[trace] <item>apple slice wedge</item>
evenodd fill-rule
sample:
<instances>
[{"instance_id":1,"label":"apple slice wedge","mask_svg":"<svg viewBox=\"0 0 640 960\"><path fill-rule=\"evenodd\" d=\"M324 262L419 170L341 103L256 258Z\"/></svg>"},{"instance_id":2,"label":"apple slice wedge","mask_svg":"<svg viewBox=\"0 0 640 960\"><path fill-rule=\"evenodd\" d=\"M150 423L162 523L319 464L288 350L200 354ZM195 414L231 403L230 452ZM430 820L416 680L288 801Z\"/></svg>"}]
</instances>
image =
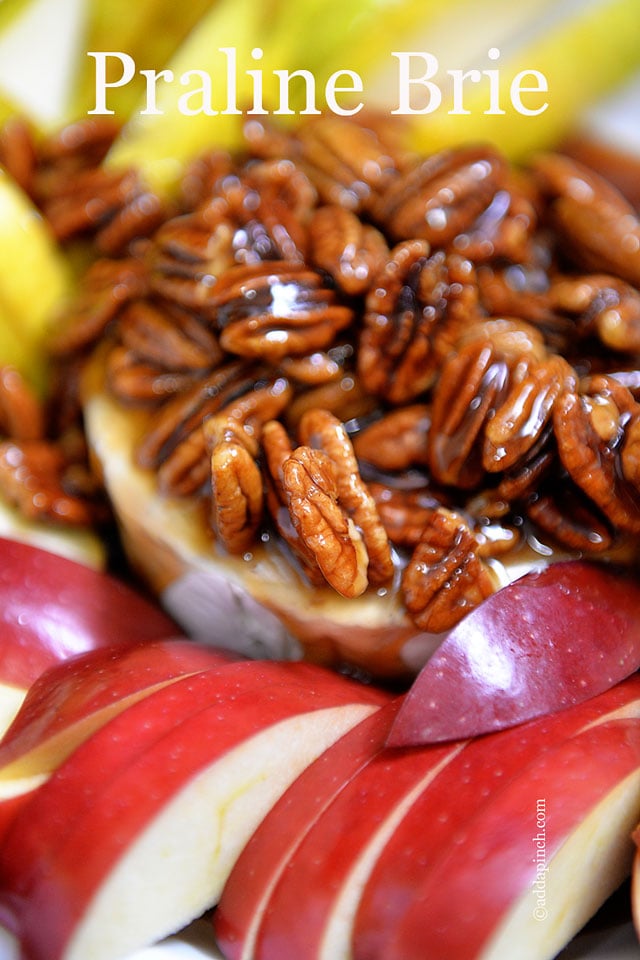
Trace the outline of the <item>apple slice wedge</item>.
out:
<instances>
[{"instance_id":1,"label":"apple slice wedge","mask_svg":"<svg viewBox=\"0 0 640 960\"><path fill-rule=\"evenodd\" d=\"M48 667L74 654L121 642L144 641L173 638L180 632L173 620L155 604L120 580L71 560L18 541L0 539L0 636L1 640L0 683L26 689Z\"/></svg>"},{"instance_id":2,"label":"apple slice wedge","mask_svg":"<svg viewBox=\"0 0 640 960\"><path fill-rule=\"evenodd\" d=\"M383 747L391 723L401 701L397 697L387 706L368 716L350 730L301 773L261 822L240 855L225 885L215 913L215 934L226 960L249 960L253 955L255 939L272 891L282 875L288 868L291 857L306 834L339 792Z\"/></svg>"},{"instance_id":3,"label":"apple slice wedge","mask_svg":"<svg viewBox=\"0 0 640 960\"><path fill-rule=\"evenodd\" d=\"M29 689L18 714L0 742L0 798L11 794L16 780L51 773L79 743L114 716L132 703L180 677L216 667L238 658L230 653L185 639L178 639L107 647L74 656L51 667L38 677Z\"/></svg>"},{"instance_id":4,"label":"apple slice wedge","mask_svg":"<svg viewBox=\"0 0 640 960\"><path fill-rule=\"evenodd\" d=\"M552 564L542 570L528 573L490 596L454 627L414 681L390 732L389 745L402 746L476 736L560 710L599 694L633 673L640 665L640 580L629 571L572 559Z\"/></svg>"},{"instance_id":5,"label":"apple slice wedge","mask_svg":"<svg viewBox=\"0 0 640 960\"><path fill-rule=\"evenodd\" d=\"M499 960L517 943L521 958L553 958L565 946L629 874L633 852L631 832L640 815L640 723L639 716L597 724L553 750L543 753L538 763L510 783L474 816L471 808L467 822L461 824L445 855L433 864L414 893L412 901L380 956L394 960L440 956L458 960Z\"/></svg>"},{"instance_id":6,"label":"apple slice wedge","mask_svg":"<svg viewBox=\"0 0 640 960\"><path fill-rule=\"evenodd\" d=\"M607 691L598 707L594 701L527 725L468 742L414 792L410 803L389 807L380 791L380 782L400 777L407 762L428 763L431 756L438 756L446 745L433 745L407 750L386 750L368 767L382 771L374 780L367 772L357 775L336 797L298 845L269 899L255 941L254 960L307 960L333 960L337 957L384 957L385 936L389 937L412 900L412 896L440 843L447 851L456 841L457 816L458 795L462 796L461 808L468 819L512 778L519 776L527 762L534 763L543 754L600 719L640 715L640 678L635 678L613 691ZM379 879L372 907L353 935L358 908L368 895L374 876ZM407 877L406 889L393 881L397 873ZM296 911L290 910L291 898L298 890ZM395 871L394 854L401 856L400 871Z\"/></svg>"},{"instance_id":7,"label":"apple slice wedge","mask_svg":"<svg viewBox=\"0 0 640 960\"><path fill-rule=\"evenodd\" d=\"M102 648L72 657L44 671L27 691L20 707L0 743L0 839L19 810L65 758L96 730L132 704L180 678L215 668L239 658L227 651L181 638L171 640Z\"/></svg>"},{"instance_id":8,"label":"apple slice wedge","mask_svg":"<svg viewBox=\"0 0 640 960\"><path fill-rule=\"evenodd\" d=\"M466 834L468 822L481 810L489 807L497 794L515 779L525 777L529 768L534 768L545 752L556 750L569 739L578 736L592 725L639 714L640 710L640 676L636 675L593 699L567 710L471 741L463 755L456 759L418 799L394 832L374 866L357 905L352 932L342 929L340 936L346 941L352 940L358 957L384 956L387 944L400 920L413 901L416 890L426 875L451 848L456 836ZM429 823L428 835L423 837L424 825ZM561 795L562 783L560 777L556 789Z\"/></svg>"},{"instance_id":9,"label":"apple slice wedge","mask_svg":"<svg viewBox=\"0 0 640 960\"><path fill-rule=\"evenodd\" d=\"M456 757L464 754L467 740L416 750L378 752L346 783L297 844L271 891L255 936L252 956L256 959L332 958L349 956L347 951L335 951L324 943L326 922L335 907L341 913L340 892L346 882L350 889L358 889L361 877L367 874L387 839L420 793L426 789Z\"/></svg>"},{"instance_id":10,"label":"apple slice wedge","mask_svg":"<svg viewBox=\"0 0 640 960\"><path fill-rule=\"evenodd\" d=\"M149 692L148 696L129 705L78 746L72 755L72 776L68 777L68 764L63 762L48 781L47 788L28 798L29 811L13 828L0 852L0 877L13 894L27 891L40 869L45 853L50 857L75 825L75 821L90 807L105 781L114 778L145 751L189 717L206 709L219 698L221 688L227 691L240 691L246 696L270 686L303 679L300 666L293 665L293 672L284 672L277 663L262 667L253 661L249 665L235 664L225 677L220 677L221 666L181 678L154 691ZM56 810L56 831L43 839L42 823Z\"/></svg>"},{"instance_id":11,"label":"apple slice wedge","mask_svg":"<svg viewBox=\"0 0 640 960\"><path fill-rule=\"evenodd\" d=\"M132 757L132 742L125 734L129 715L155 700L161 716L164 696L175 696L186 680L176 682L123 712L89 739L54 774L15 819L0 852L0 872L5 880L1 900L15 912L16 929L26 953L35 958L111 958L138 949L184 926L216 902L235 859L262 817L301 771L358 720L388 701L388 695L308 664L263 664L242 661L210 672L209 705L192 714ZM187 683L181 703L187 712L191 709L192 695ZM102 757L108 744L114 761L105 767ZM122 733L116 742L111 737L115 723ZM120 749L127 755L124 764L117 760ZM188 681L204 683L202 673Z\"/></svg>"}]
</instances>

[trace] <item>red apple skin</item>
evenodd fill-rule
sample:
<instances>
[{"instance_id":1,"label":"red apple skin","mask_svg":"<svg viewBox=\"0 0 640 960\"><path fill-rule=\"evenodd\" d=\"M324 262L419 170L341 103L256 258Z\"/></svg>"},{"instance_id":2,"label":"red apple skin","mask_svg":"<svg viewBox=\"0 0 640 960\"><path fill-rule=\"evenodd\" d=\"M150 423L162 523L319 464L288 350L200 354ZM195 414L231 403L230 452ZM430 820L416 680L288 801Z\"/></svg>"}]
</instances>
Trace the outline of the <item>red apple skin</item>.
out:
<instances>
[{"instance_id":1,"label":"red apple skin","mask_svg":"<svg viewBox=\"0 0 640 960\"><path fill-rule=\"evenodd\" d=\"M313 690L315 686L380 705L388 703L388 697L373 688L361 687L309 664L247 661L241 660L180 678L130 705L87 738L52 774L32 797L25 812L12 827L0 849L0 902L4 888L25 894L40 869L45 848L53 856L57 847L64 843L66 834L96 801L105 784L116 778L127 766L193 716L207 710L212 704L239 696L243 704L260 691L273 690L277 701L281 698L297 700L301 688L306 684ZM249 717L258 722L251 709Z\"/></svg>"},{"instance_id":2,"label":"red apple skin","mask_svg":"<svg viewBox=\"0 0 640 960\"><path fill-rule=\"evenodd\" d=\"M383 751L375 756L343 786L332 802L316 820L290 856L288 864L271 893L256 935L254 957L263 960L298 960L318 957L326 922L336 898L354 863L389 824L401 816L415 794L419 792L466 747L464 741L419 750Z\"/></svg>"},{"instance_id":3,"label":"red apple skin","mask_svg":"<svg viewBox=\"0 0 640 960\"><path fill-rule=\"evenodd\" d=\"M135 699L142 697L158 686L182 676L213 668L241 658L226 651L180 638L172 640L155 641L126 645L113 645L73 656L47 669L32 684L18 713L0 743L0 796L3 779L49 770L56 766L75 745Z\"/></svg>"},{"instance_id":4,"label":"red apple skin","mask_svg":"<svg viewBox=\"0 0 640 960\"><path fill-rule=\"evenodd\" d=\"M640 580L630 572L581 561L553 563L541 571L528 573L485 600L451 631L414 681L390 733L390 746L404 746L476 736L566 708L602 692L636 671L640 665Z\"/></svg>"},{"instance_id":5,"label":"red apple skin","mask_svg":"<svg viewBox=\"0 0 640 960\"><path fill-rule=\"evenodd\" d=\"M51 777L15 820L0 851L0 905L14 912L15 923L28 956L52 960L63 955L65 946L88 903L111 868L165 805L191 778L251 736L284 719L329 707L357 705L364 711L377 709L390 699L385 694L309 664L241 662L176 682L125 710L82 745ZM208 687L208 705L193 712L194 685ZM187 710L186 719L167 725L163 719L168 699L174 702L175 717ZM147 732L146 747L138 738L145 728L141 713L148 724L165 724L165 733ZM134 713L136 724L128 723Z\"/></svg>"},{"instance_id":6,"label":"red apple skin","mask_svg":"<svg viewBox=\"0 0 640 960\"><path fill-rule=\"evenodd\" d=\"M164 639L178 636L182 632L159 607L116 578L96 571L70 560L20 542L0 539L0 645L3 653L0 662L0 681L27 689L46 668L74 654L115 643Z\"/></svg>"},{"instance_id":7,"label":"red apple skin","mask_svg":"<svg viewBox=\"0 0 640 960\"><path fill-rule=\"evenodd\" d=\"M355 960L384 956L387 944L415 896L415 891L451 847L453 835L481 810L490 807L497 792L536 765L544 753L557 751L569 738L577 736L589 725L625 711L640 711L640 676L636 674L610 690L582 704L513 728L470 741L465 750L451 762L418 798L396 829L373 867L362 894L354 921L353 948ZM429 824L428 848L422 849L425 824ZM555 790L561 793L561 785L558 781Z\"/></svg>"},{"instance_id":8,"label":"red apple skin","mask_svg":"<svg viewBox=\"0 0 640 960\"><path fill-rule=\"evenodd\" d=\"M312 765L306 768L264 818L241 853L226 883L214 916L214 930L216 938L226 960L238 960L252 955L252 939L270 892L285 871L295 850L308 831L339 792L384 746L384 742L401 700L397 697L391 703L365 718L322 754Z\"/></svg>"},{"instance_id":9,"label":"red apple skin","mask_svg":"<svg viewBox=\"0 0 640 960\"><path fill-rule=\"evenodd\" d=\"M537 800L545 799L545 856L548 864L564 842L595 806L628 777L640 768L640 720L630 720L618 720L598 725L567 741L558 750L546 752L525 775L512 781L476 817L472 815L446 853L432 868L414 893L413 902L397 926L383 953L385 960L422 960L429 956L446 957L452 960L475 960L513 904L530 890L536 879L536 864L532 851Z\"/></svg>"}]
</instances>

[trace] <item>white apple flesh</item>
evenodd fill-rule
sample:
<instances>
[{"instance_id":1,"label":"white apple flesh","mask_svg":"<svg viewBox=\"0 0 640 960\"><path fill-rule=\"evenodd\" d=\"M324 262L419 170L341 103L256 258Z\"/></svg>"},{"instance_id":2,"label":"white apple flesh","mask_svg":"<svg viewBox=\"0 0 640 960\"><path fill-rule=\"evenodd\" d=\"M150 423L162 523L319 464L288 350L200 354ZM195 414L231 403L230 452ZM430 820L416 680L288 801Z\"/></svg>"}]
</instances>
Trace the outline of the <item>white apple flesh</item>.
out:
<instances>
[{"instance_id":1,"label":"white apple flesh","mask_svg":"<svg viewBox=\"0 0 640 960\"><path fill-rule=\"evenodd\" d=\"M296 776L326 748L362 718L388 701L388 696L318 668L302 664L261 664L245 662L210 671L209 705L181 720L143 750L138 741L139 723L127 737L127 716L156 700L162 718L162 701L185 685L182 707L188 711L193 698L188 686L206 675L176 682L125 711L87 740L53 775L13 823L0 854L0 871L5 881L1 899L14 911L16 932L32 958L113 958L147 945L184 926L216 902L233 863L259 821ZM110 738L115 723L122 732L117 742ZM112 756L111 764L102 762L107 746Z\"/></svg>"}]
</instances>

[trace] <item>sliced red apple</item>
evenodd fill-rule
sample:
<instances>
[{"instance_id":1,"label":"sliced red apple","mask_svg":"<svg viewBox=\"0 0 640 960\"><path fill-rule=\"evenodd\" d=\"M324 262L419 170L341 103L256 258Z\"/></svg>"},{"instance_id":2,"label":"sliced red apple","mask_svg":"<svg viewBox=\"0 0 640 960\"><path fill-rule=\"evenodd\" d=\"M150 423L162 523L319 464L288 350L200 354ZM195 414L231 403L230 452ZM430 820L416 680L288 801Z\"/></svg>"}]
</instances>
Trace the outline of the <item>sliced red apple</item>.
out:
<instances>
[{"instance_id":1,"label":"sliced red apple","mask_svg":"<svg viewBox=\"0 0 640 960\"><path fill-rule=\"evenodd\" d=\"M48 837L46 849L49 855L64 842L67 832L73 828L75 821L93 802L95 793L101 789L103 778L113 778L143 752L192 715L206 709L219 698L221 689L240 692L245 696L292 677L291 671L284 674L279 664L269 664L263 669L257 664L245 667L238 665L223 679L219 675L220 667L183 677L150 693L147 697L131 704L78 746L73 754L72 777L68 776L67 764L62 763L60 773L54 772L46 791L33 789L28 799L29 812L19 820L8 836L0 854L0 876L13 893L28 890L43 861L42 821L56 812L56 832ZM39 787L46 778L42 776L30 779L32 787ZM293 665L291 669L299 676L301 667Z\"/></svg>"},{"instance_id":2,"label":"sliced red apple","mask_svg":"<svg viewBox=\"0 0 640 960\"><path fill-rule=\"evenodd\" d=\"M243 662L211 671L210 705L192 714L132 757L131 739L126 736L127 717L157 701L162 716L161 701L186 683L180 680L129 708L91 737L57 770L13 823L0 852L0 873L5 881L1 899L15 911L16 926L25 952L34 958L106 958L125 954L184 926L216 901L235 859L262 817L303 768L361 718L389 700L387 695L311 665ZM188 689L182 702L185 710L191 709L191 694ZM107 745L113 761L105 766L103 756ZM115 723L125 737L111 739ZM124 764L117 759L120 748L127 755ZM249 688L242 682L250 675L254 678ZM187 683L203 682L201 673Z\"/></svg>"},{"instance_id":3,"label":"sliced red apple","mask_svg":"<svg viewBox=\"0 0 640 960\"><path fill-rule=\"evenodd\" d=\"M114 643L170 638L179 632L174 621L155 604L119 580L70 560L17 541L0 540L0 635L2 654L0 661L0 683L26 689L44 669L74 654Z\"/></svg>"},{"instance_id":4,"label":"sliced red apple","mask_svg":"<svg viewBox=\"0 0 640 960\"><path fill-rule=\"evenodd\" d=\"M387 706L367 717L349 731L303 771L263 819L240 855L225 885L215 913L215 934L226 960L247 960L253 955L255 938L271 893L280 877L287 870L294 851L315 822L344 786L381 750L401 700L396 699Z\"/></svg>"},{"instance_id":5,"label":"sliced red apple","mask_svg":"<svg viewBox=\"0 0 640 960\"><path fill-rule=\"evenodd\" d=\"M512 779L521 775L527 763L535 764L545 750L554 750L572 736L600 720L640 714L640 678L633 678L626 690L607 691L599 708L592 702L527 725L528 735L521 727L468 742L411 796L411 802L394 808L379 800L379 779L368 781L367 773L356 776L314 824L296 848L269 899L255 941L254 960L307 960L332 960L337 957L385 957L384 944L412 901L412 895L441 844L447 852L456 842L456 831ZM428 762L428 757L440 755L444 745L432 745L410 750L386 750L375 762L384 773L380 779L393 781L407 762ZM375 876L379 888L368 902L381 911L380 919L372 908L353 934L356 911L368 892ZM394 884L394 852L401 857L401 874L407 878L406 888ZM291 912L291 903L298 889L296 910ZM457 815L459 796L462 814L459 825ZM422 956L455 956L446 952Z\"/></svg>"},{"instance_id":6,"label":"sliced red apple","mask_svg":"<svg viewBox=\"0 0 640 960\"><path fill-rule=\"evenodd\" d=\"M253 957L289 960L294 958L347 957L349 952L325 950L323 942L326 921L346 880L357 888L359 874L367 872L390 834L420 793L465 749L466 741L423 749L378 753L345 784L292 851L286 869L282 871L270 894L254 939ZM354 864L359 864L356 873L352 872Z\"/></svg>"},{"instance_id":7,"label":"sliced red apple","mask_svg":"<svg viewBox=\"0 0 640 960\"><path fill-rule=\"evenodd\" d=\"M0 743L0 798L12 793L16 780L49 773L84 739L113 716L135 701L177 678L228 663L235 657L231 653L185 639L175 639L122 646L105 647L74 656L44 671L30 687L20 710Z\"/></svg>"},{"instance_id":8,"label":"sliced red apple","mask_svg":"<svg viewBox=\"0 0 640 960\"><path fill-rule=\"evenodd\" d=\"M476 736L574 705L603 691L630 675L640 666L640 580L629 571L582 561L566 561L529 573L498 591L472 611L452 630L412 684L391 731L388 744L402 746Z\"/></svg>"},{"instance_id":9,"label":"sliced red apple","mask_svg":"<svg viewBox=\"0 0 640 960\"><path fill-rule=\"evenodd\" d=\"M632 858L631 832L640 815L640 721L636 718L599 724L543 755L538 763L505 787L475 817L471 809L469 819L458 829L445 855L435 862L415 891L412 903L396 927L382 954L386 960L423 960L427 956L447 957L453 960L499 960L513 943L526 944L526 957L555 957L628 875Z\"/></svg>"},{"instance_id":10,"label":"sliced red apple","mask_svg":"<svg viewBox=\"0 0 640 960\"><path fill-rule=\"evenodd\" d=\"M490 806L496 794L514 779L526 776L529 768L536 765L544 753L556 750L567 740L580 734L594 724L640 713L640 678L637 674L597 697L564 711L471 741L464 753L448 766L431 786L421 795L394 832L374 866L357 905L353 933L343 928L340 936L357 944L356 950L358 958L382 956L397 925L412 902L417 888L433 865L450 850L456 837L466 832L466 823L481 810ZM560 777L555 789L562 795L562 782Z\"/></svg>"}]
</instances>

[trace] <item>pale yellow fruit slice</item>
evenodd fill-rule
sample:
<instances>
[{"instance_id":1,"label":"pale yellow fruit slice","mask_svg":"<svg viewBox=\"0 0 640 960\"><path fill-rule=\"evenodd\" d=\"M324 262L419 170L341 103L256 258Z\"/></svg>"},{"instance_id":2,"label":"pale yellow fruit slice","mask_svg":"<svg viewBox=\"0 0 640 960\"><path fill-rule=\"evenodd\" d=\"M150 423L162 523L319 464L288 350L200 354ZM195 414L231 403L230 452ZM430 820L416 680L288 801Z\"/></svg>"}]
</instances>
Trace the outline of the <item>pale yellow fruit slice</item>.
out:
<instances>
[{"instance_id":1,"label":"pale yellow fruit slice","mask_svg":"<svg viewBox=\"0 0 640 960\"><path fill-rule=\"evenodd\" d=\"M170 83L162 80L156 85L153 105L146 96L132 116L107 158L107 166L138 168L146 181L155 190L163 194L175 187L187 162L207 147L234 148L240 146L242 127L241 107L234 109L235 104L242 104L248 96L250 80L245 71L250 52L262 43L268 44L270 4L257 5L254 0L218 0L202 18L166 67L175 79ZM233 49L245 61L239 70L233 103L229 105L227 75L229 57L219 51L225 48ZM197 91L205 81L191 71L201 71L211 77L211 90L199 95ZM216 112L215 116L204 111L185 114L184 110L198 111L205 102ZM185 85L179 81L186 73L190 79ZM179 101L187 95L188 101ZM104 103L109 108L107 96Z\"/></svg>"},{"instance_id":2,"label":"pale yellow fruit slice","mask_svg":"<svg viewBox=\"0 0 640 960\"><path fill-rule=\"evenodd\" d=\"M40 383L43 369L42 343L53 317L70 291L71 277L69 266L41 215L29 199L5 171L0 169L0 364L13 363L36 385Z\"/></svg>"},{"instance_id":3,"label":"pale yellow fruit slice","mask_svg":"<svg viewBox=\"0 0 640 960\"><path fill-rule=\"evenodd\" d=\"M172 0L141 0L134 4L127 0L92 0L88 5L85 43L86 51L126 51L135 61L139 69L152 69L164 66L184 39L216 0L192 0L187 4L179 4ZM95 107L96 61L85 53L77 66L70 110L72 116L82 116ZM144 96L145 80L139 72L131 83L111 89L109 100L110 107L118 118L126 119Z\"/></svg>"},{"instance_id":4,"label":"pale yellow fruit slice","mask_svg":"<svg viewBox=\"0 0 640 960\"><path fill-rule=\"evenodd\" d=\"M30 520L0 497L0 537L23 542L77 562L97 570L103 570L106 565L106 549L98 535L88 528L80 528L60 527Z\"/></svg>"},{"instance_id":5,"label":"pale yellow fruit slice","mask_svg":"<svg viewBox=\"0 0 640 960\"><path fill-rule=\"evenodd\" d=\"M410 116L411 145L427 152L457 143L482 140L494 143L515 160L558 142L576 122L581 112L640 69L640 14L635 0L540 0L522 5L505 0L487 0L481 4L465 0L452 7L441 6L440 16L435 15L425 30L409 24L403 35L401 30L393 35L394 47L372 26L373 37L363 32L361 50L372 49L377 37L378 49L429 52L436 57L439 69L430 80L443 96L439 107L426 114ZM399 109L400 60L388 57L361 66L364 82L372 98L390 111ZM464 80L461 103L453 100L454 79L449 71L478 71L478 78ZM437 93L429 104L428 90L416 83L410 89L423 96L413 109L435 105ZM417 58L411 62L413 79L426 72L425 62ZM512 100L511 85L520 73L522 94ZM525 88L541 85L533 70L542 76L546 90L527 92Z\"/></svg>"}]
</instances>

